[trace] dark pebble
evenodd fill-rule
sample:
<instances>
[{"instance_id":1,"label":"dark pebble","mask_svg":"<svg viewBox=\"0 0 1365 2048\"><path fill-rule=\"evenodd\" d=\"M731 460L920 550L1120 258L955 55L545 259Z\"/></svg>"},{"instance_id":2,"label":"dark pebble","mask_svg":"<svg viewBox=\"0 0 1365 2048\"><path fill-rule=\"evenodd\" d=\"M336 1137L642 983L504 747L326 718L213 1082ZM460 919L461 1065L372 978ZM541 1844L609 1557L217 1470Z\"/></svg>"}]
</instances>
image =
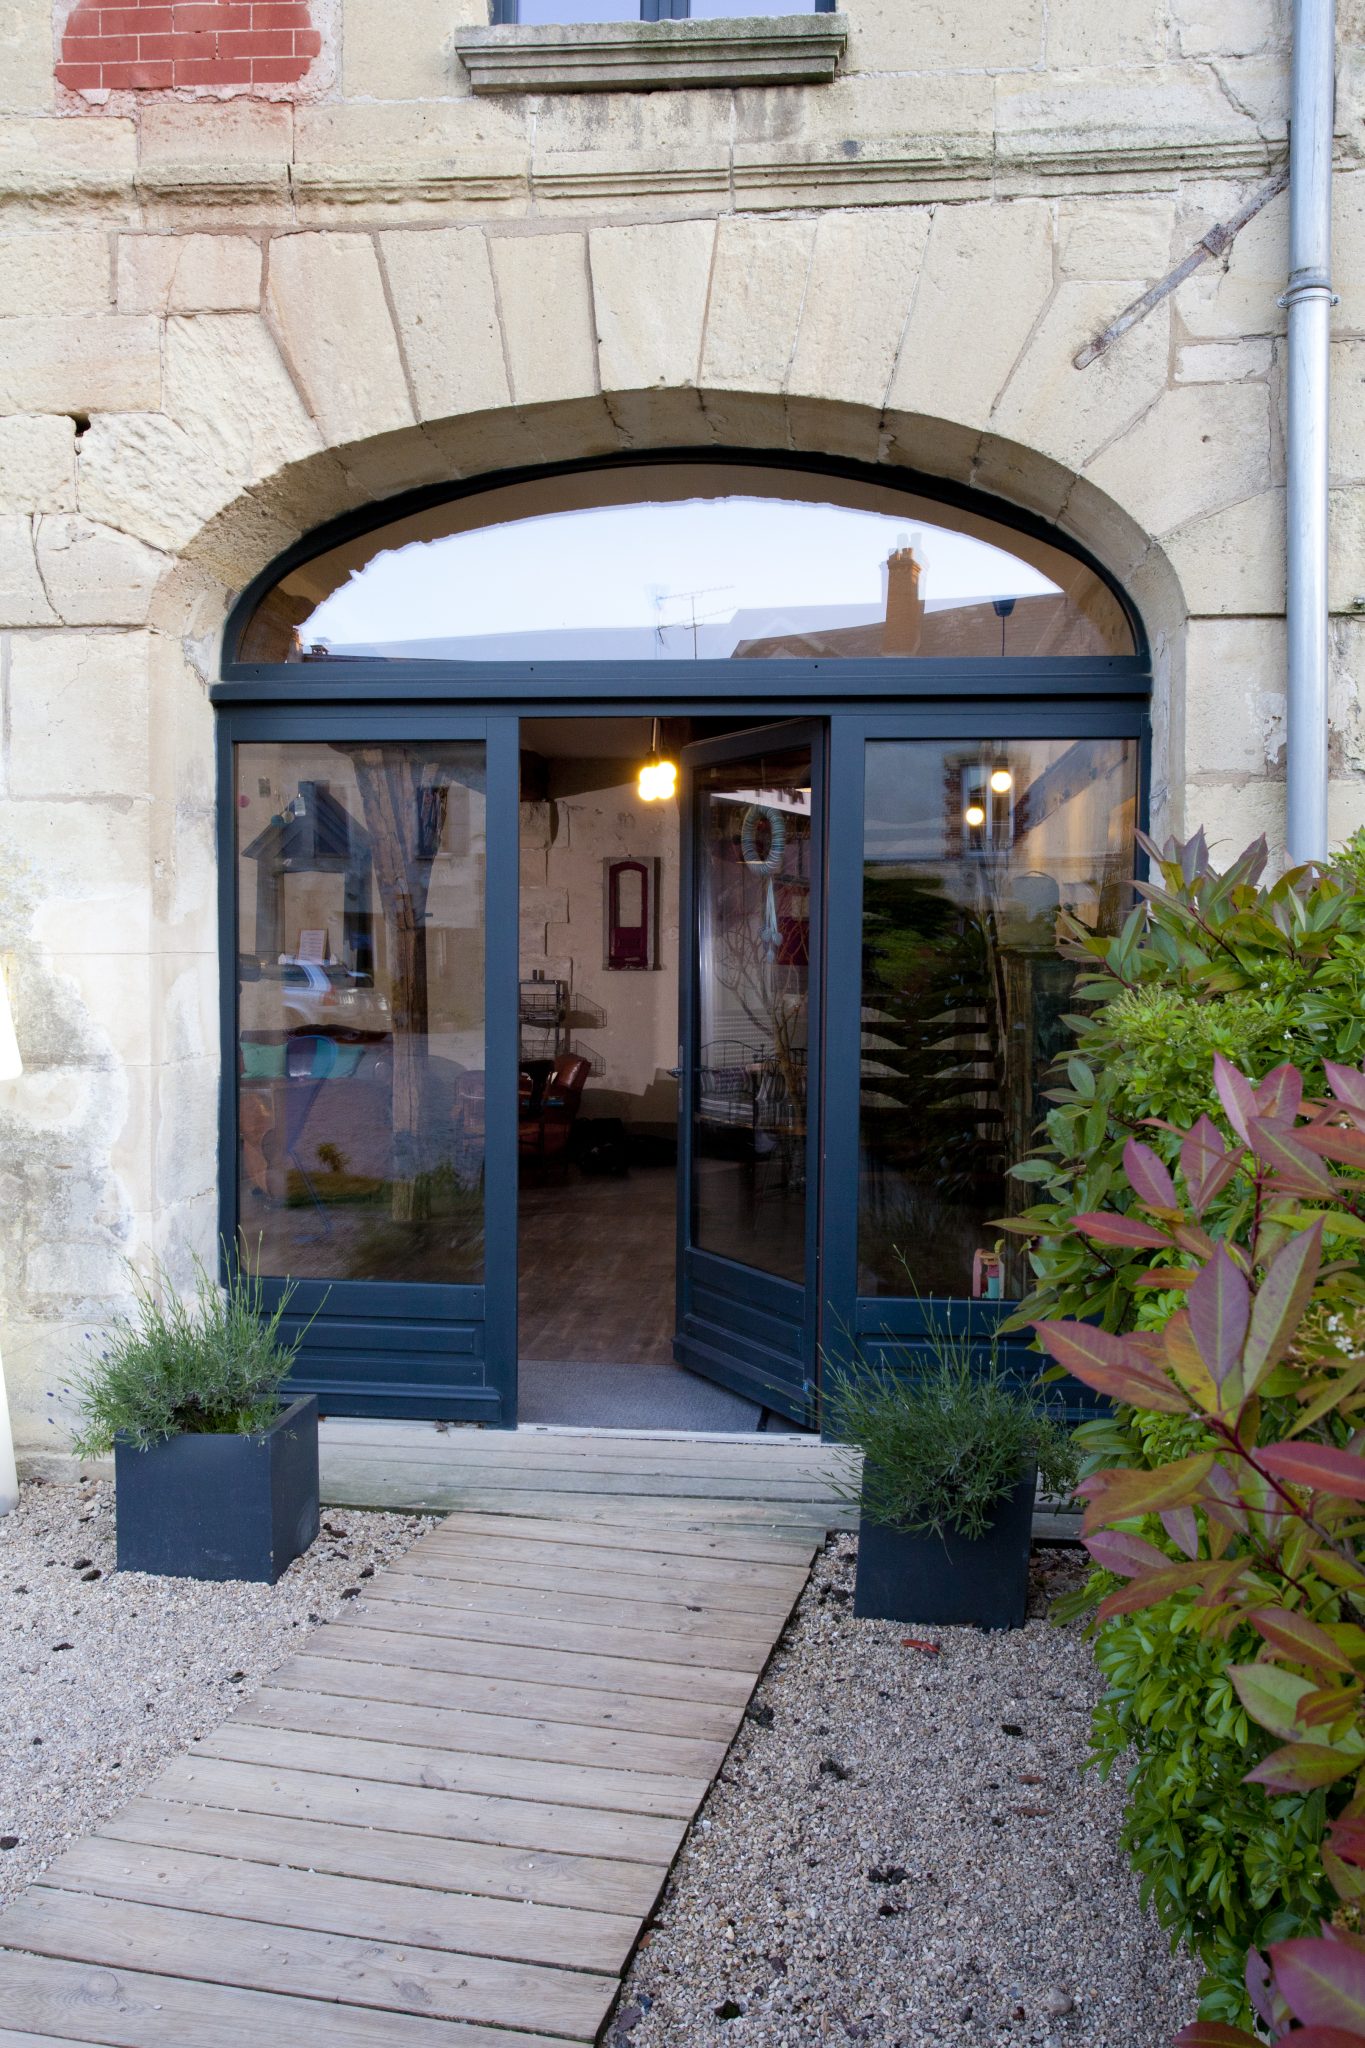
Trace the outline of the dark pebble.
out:
<instances>
[{"instance_id":1,"label":"dark pebble","mask_svg":"<svg viewBox=\"0 0 1365 2048\"><path fill-rule=\"evenodd\" d=\"M20 1838L15 1835L2 1835L0 1839L0 1850L7 1851L19 1847Z\"/></svg>"}]
</instances>

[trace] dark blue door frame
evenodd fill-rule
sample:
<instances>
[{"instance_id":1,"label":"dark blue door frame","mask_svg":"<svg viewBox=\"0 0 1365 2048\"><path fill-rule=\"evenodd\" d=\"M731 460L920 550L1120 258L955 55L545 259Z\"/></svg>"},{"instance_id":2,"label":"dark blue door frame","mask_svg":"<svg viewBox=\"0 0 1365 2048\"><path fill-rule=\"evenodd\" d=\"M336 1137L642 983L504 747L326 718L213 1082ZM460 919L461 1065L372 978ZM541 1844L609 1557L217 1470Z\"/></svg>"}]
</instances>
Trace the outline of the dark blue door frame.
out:
<instances>
[{"instance_id":1,"label":"dark blue door frame","mask_svg":"<svg viewBox=\"0 0 1365 2048\"><path fill-rule=\"evenodd\" d=\"M769 695L734 673L758 664L707 663L683 680L684 663L551 673L542 667L520 700L495 686L511 680L483 670L467 703L449 673L401 696L409 663L357 664L325 674L295 667L213 688L219 711L219 902L223 952L220 1224L224 1246L237 1243L237 1037L235 936L238 929L233 746L242 740L483 740L487 745L486 1051L487 1065L486 1266L482 1288L431 1288L385 1283L308 1283L297 1297L300 1317L320 1311L299 1383L315 1386L333 1414L429 1416L512 1428L516 1419L516 1334L519 801L518 716L585 717L618 714L625 701L644 714L726 717L747 727L721 744L741 758L779 719L806 720L784 732L826 731L824 856L819 871L825 970L812 994L814 1120L809 1161L807 1316L801 1341L812 1387L805 1413L810 1419L823 1363L845 1356L911 1360L922 1344L925 1303L858 1297L858 1233L864 757L870 739L1136 737L1143 752L1138 816L1146 816L1148 726L1145 664L1128 660L1019 674L1022 665L884 663L902 685L898 701L835 692L855 664L811 662ZM452 1372L444 1385L383 1368L404 1350L403 1328L425 1322L447 1346ZM1001 1309L953 1301L929 1305L950 1325L985 1337ZM689 931L691 874L684 863L682 932ZM770 1305L734 1295L739 1320ZM686 1361L707 1372L715 1365L699 1353ZM686 981L690 948L682 946L679 972ZM679 1140L691 1139L684 1104ZM763 1398L752 1375L742 1390Z\"/></svg>"}]
</instances>

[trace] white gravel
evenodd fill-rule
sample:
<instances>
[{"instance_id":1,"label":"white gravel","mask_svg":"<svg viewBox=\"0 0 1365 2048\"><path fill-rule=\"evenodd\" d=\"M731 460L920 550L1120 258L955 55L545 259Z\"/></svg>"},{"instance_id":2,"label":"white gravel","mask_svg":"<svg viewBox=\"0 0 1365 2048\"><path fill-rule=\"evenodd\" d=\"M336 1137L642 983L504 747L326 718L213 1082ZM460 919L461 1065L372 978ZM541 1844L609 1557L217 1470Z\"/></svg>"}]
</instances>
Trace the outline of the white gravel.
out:
<instances>
[{"instance_id":1,"label":"white gravel","mask_svg":"<svg viewBox=\"0 0 1365 2048\"><path fill-rule=\"evenodd\" d=\"M854 2041L886 2048L1024 2048L1162 2048L1194 2014L1198 1975L1139 1906L1137 1882L1117 1848L1122 1786L1082 1773L1089 1708L1099 1688L1089 1647L1079 1628L1058 1629L1042 1618L1049 1589L1076 1582L1075 1552L1035 1552L1034 1618L1021 1632L994 1634L855 1621L850 1611L854 1541L842 1537L817 1562L814 1576L634 1960L606 2040L611 2048L823 2048ZM904 1646L908 1636L938 1642L938 1656Z\"/></svg>"},{"instance_id":2,"label":"white gravel","mask_svg":"<svg viewBox=\"0 0 1365 2048\"><path fill-rule=\"evenodd\" d=\"M345 1599L434 1525L435 1517L324 1510L322 1535L274 1587L240 1582L208 1583L115 1571L113 1489L109 1483L33 1483L24 1486L18 1508L0 1519L0 1907L5 1904L72 1840L93 1831L151 1779L165 1761L217 1725L286 1658L303 1648L312 1627L343 1612Z\"/></svg>"}]
</instances>

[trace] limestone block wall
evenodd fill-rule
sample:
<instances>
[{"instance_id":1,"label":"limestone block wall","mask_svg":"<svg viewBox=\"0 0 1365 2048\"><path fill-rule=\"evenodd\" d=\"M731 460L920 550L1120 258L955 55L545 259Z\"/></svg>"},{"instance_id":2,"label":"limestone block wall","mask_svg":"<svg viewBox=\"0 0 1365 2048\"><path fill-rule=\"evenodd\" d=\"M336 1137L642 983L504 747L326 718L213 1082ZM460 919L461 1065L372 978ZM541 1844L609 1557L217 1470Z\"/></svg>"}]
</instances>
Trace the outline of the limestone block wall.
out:
<instances>
[{"instance_id":1,"label":"limestone block wall","mask_svg":"<svg viewBox=\"0 0 1365 2048\"><path fill-rule=\"evenodd\" d=\"M1287 209L1283 193L1086 369L1077 353L1283 171L1287 75L1283 0L850 0L845 67L831 86L485 98L471 94L452 39L487 16L483 0L310 0L323 48L299 81L73 89L57 81L66 0L7 0L0 14L0 946L15 998L26 1078L0 1091L0 1335L24 1446L40 1445L49 1392L129 1290L124 1260L164 1255L176 1277L213 1248L217 1065L212 723L206 697L232 595L279 551L320 521L407 487L616 450L685 445L818 451L951 477L1053 520L1113 568L1143 610L1157 675L1153 804L1159 828L1204 825L1229 852L1260 828L1282 839L1284 287ZM1360 692L1365 600L1365 6L1341 0L1336 202L1333 820L1340 833L1365 820Z\"/></svg>"}]
</instances>

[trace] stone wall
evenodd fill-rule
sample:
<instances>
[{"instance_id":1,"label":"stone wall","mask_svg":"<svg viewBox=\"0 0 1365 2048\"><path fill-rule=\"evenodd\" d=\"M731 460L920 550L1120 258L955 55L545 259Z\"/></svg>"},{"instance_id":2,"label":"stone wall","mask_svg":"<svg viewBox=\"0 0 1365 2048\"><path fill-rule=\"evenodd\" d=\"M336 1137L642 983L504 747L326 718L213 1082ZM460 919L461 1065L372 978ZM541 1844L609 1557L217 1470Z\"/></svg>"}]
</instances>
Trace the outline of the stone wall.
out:
<instances>
[{"instance_id":1,"label":"stone wall","mask_svg":"<svg viewBox=\"0 0 1365 2048\"><path fill-rule=\"evenodd\" d=\"M915 468L978 487L1057 522L1110 565L1143 609L1157 672L1154 807L1159 827L1204 824L1229 853L1260 828L1282 838L1284 314L1287 206L1283 194L1086 369L1077 352L1278 175L1285 155L1286 21L1276 0L852 0L846 66L831 86L484 98L471 95L452 38L487 15L480 0L346 0L311 10L327 49L298 84L70 93L55 77L66 6L0 3L0 687L3 691L0 934L28 1071L0 1097L2 1341L24 1445L41 1439L47 1401L90 1330L128 1298L125 1260L164 1255L176 1276L213 1247L217 1057L211 679L231 596L281 549L321 520L408 486L651 444L810 450ZM1341 0L1335 320L1333 823L1339 833L1365 820L1360 692L1365 602L1365 8Z\"/></svg>"}]
</instances>

